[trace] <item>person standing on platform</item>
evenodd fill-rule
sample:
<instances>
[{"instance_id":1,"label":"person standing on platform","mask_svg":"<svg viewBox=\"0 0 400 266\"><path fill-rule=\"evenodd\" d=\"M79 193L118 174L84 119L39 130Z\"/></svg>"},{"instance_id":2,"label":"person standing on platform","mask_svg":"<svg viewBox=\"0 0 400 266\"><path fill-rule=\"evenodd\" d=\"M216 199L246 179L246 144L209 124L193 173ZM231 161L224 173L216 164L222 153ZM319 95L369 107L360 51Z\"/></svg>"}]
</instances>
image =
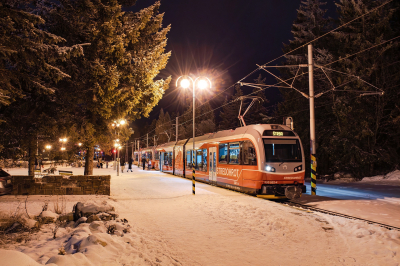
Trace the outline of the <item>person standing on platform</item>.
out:
<instances>
[{"instance_id":1,"label":"person standing on platform","mask_svg":"<svg viewBox=\"0 0 400 266\"><path fill-rule=\"evenodd\" d=\"M142 160L143 170L145 170L146 160L146 159L143 155Z\"/></svg>"},{"instance_id":2,"label":"person standing on platform","mask_svg":"<svg viewBox=\"0 0 400 266\"><path fill-rule=\"evenodd\" d=\"M129 158L128 164L128 168L127 173L130 169L132 173L133 172L132 169L133 159L131 158Z\"/></svg>"},{"instance_id":3,"label":"person standing on platform","mask_svg":"<svg viewBox=\"0 0 400 266\"><path fill-rule=\"evenodd\" d=\"M125 161L123 157L121 158L120 159L121 172L122 174L125 167Z\"/></svg>"}]
</instances>

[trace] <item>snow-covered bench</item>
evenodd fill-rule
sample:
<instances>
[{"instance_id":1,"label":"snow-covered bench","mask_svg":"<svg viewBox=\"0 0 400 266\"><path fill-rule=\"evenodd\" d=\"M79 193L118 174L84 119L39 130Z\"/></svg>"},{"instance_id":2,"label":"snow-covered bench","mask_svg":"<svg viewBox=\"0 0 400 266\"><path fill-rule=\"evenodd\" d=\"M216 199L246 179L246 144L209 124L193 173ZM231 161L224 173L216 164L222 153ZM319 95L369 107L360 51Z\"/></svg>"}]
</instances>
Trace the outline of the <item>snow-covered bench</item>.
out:
<instances>
[{"instance_id":1,"label":"snow-covered bench","mask_svg":"<svg viewBox=\"0 0 400 266\"><path fill-rule=\"evenodd\" d=\"M43 175L41 171L41 169L36 169L35 168L34 173L35 178L39 178L43 177Z\"/></svg>"},{"instance_id":2,"label":"snow-covered bench","mask_svg":"<svg viewBox=\"0 0 400 266\"><path fill-rule=\"evenodd\" d=\"M67 171L59 170L59 175L70 175L68 176L73 175L73 172L71 171Z\"/></svg>"}]
</instances>

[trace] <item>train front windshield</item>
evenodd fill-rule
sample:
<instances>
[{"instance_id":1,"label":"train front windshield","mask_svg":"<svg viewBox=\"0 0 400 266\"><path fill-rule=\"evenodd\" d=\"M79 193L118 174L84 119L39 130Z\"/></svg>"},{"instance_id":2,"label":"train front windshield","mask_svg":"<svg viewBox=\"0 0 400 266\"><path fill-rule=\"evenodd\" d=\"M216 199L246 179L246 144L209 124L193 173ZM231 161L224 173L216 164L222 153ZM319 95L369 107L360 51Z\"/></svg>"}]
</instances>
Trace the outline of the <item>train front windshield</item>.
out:
<instances>
[{"instance_id":1,"label":"train front windshield","mask_svg":"<svg viewBox=\"0 0 400 266\"><path fill-rule=\"evenodd\" d=\"M264 139L264 148L265 150L266 162L302 162L302 154L300 145L299 140L293 139Z\"/></svg>"}]
</instances>

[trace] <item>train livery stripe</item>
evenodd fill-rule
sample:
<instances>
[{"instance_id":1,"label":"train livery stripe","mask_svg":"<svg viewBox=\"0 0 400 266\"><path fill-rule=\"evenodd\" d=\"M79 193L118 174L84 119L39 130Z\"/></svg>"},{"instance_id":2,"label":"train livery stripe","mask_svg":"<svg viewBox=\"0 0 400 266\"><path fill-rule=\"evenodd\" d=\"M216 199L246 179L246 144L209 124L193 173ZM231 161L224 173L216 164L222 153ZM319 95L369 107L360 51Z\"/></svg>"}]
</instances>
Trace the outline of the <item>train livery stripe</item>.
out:
<instances>
[{"instance_id":1,"label":"train livery stripe","mask_svg":"<svg viewBox=\"0 0 400 266\"><path fill-rule=\"evenodd\" d=\"M316 158L314 154L311 154L311 195L316 195L316 171L317 163Z\"/></svg>"},{"instance_id":2,"label":"train livery stripe","mask_svg":"<svg viewBox=\"0 0 400 266\"><path fill-rule=\"evenodd\" d=\"M195 195L195 169L193 166L192 175L192 194Z\"/></svg>"}]
</instances>

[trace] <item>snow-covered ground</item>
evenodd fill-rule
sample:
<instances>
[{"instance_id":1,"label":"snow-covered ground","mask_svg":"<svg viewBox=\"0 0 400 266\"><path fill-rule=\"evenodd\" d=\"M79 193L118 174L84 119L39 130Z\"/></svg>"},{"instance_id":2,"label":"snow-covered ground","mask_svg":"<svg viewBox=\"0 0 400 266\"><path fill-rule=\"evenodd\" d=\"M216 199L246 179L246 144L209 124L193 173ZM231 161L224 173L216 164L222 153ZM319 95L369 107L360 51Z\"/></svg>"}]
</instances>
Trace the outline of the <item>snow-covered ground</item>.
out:
<instances>
[{"instance_id":1,"label":"snow-covered ground","mask_svg":"<svg viewBox=\"0 0 400 266\"><path fill-rule=\"evenodd\" d=\"M380 181L381 184L394 184L396 183L391 182L390 181L397 181L400 182L400 170L396 170L392 172L385 175L381 175L370 177L365 177L360 181L363 182L373 182ZM388 183L385 182L388 181L389 181Z\"/></svg>"},{"instance_id":2,"label":"snow-covered ground","mask_svg":"<svg viewBox=\"0 0 400 266\"><path fill-rule=\"evenodd\" d=\"M400 171L397 170L384 176L366 177L360 182L342 182L338 180L321 183L317 180L317 197L305 195L297 201L301 203L349 215L390 225L395 226L400 228ZM310 194L310 184L307 182L307 194Z\"/></svg>"},{"instance_id":3,"label":"snow-covered ground","mask_svg":"<svg viewBox=\"0 0 400 266\"><path fill-rule=\"evenodd\" d=\"M291 208L272 201L264 200L236 192L196 182L196 196L191 195L191 181L155 171L143 171L134 166L134 173L122 173L118 177L112 169L94 169L94 174L111 174L111 196L66 196L68 212L72 210L72 205L78 201L113 205L120 217L129 220L130 232L120 236L107 234L100 230L92 230L89 224L80 225L76 228L71 227L61 231L59 236L53 240L52 225L45 226L41 232L32 236L32 240L26 243L18 243L2 248L23 252L38 263L44 264L49 260L59 265L400 265L400 232L392 231L362 222ZM30 215L38 215L44 202L48 200L50 209L55 200L54 196L30 196L26 206ZM0 201L0 212L12 213L26 197L22 196L1 196ZM71 238L82 239L81 247L73 255L57 255L61 246L68 248ZM4 250L0 250L0 257L27 259ZM27 174L27 169L10 169L11 174ZM15 264L4 264L4 260L0 260L0 265L25 265L21 263ZM77 175L84 171L82 169L73 169Z\"/></svg>"}]
</instances>

